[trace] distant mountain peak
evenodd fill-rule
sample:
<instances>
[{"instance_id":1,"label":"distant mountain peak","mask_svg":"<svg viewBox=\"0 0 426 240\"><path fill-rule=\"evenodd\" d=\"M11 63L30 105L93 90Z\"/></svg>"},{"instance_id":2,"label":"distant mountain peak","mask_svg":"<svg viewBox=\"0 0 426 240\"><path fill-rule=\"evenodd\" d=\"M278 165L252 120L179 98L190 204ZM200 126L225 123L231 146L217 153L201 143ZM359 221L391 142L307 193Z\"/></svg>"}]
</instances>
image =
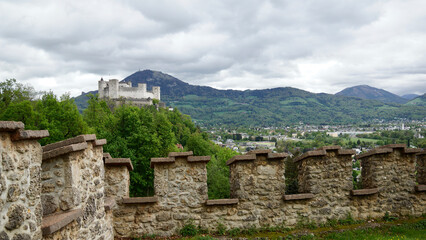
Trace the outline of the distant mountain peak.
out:
<instances>
[{"instance_id":1,"label":"distant mountain peak","mask_svg":"<svg viewBox=\"0 0 426 240\"><path fill-rule=\"evenodd\" d=\"M408 102L408 100L401 97L385 90L369 86L370 85L358 85L351 87L347 88L335 94L337 95L341 95L351 97L355 97L359 98L364 99L376 100L388 103L396 103L403 104L407 102Z\"/></svg>"},{"instance_id":2,"label":"distant mountain peak","mask_svg":"<svg viewBox=\"0 0 426 240\"><path fill-rule=\"evenodd\" d=\"M412 100L420 96L421 95L415 94L404 94L406 95L402 95L401 97L408 100Z\"/></svg>"}]
</instances>

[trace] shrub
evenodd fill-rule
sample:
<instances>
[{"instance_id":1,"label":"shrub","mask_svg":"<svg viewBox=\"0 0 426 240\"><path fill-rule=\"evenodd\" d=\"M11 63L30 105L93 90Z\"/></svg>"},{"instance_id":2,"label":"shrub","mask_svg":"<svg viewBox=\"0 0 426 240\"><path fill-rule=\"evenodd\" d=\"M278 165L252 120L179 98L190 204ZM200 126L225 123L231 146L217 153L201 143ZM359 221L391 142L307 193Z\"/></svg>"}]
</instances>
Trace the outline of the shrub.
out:
<instances>
[{"instance_id":1,"label":"shrub","mask_svg":"<svg viewBox=\"0 0 426 240\"><path fill-rule=\"evenodd\" d=\"M226 231L226 228L224 224L220 222L218 222L217 227L217 234L220 235L225 235Z\"/></svg>"},{"instance_id":2,"label":"shrub","mask_svg":"<svg viewBox=\"0 0 426 240\"><path fill-rule=\"evenodd\" d=\"M197 229L195 225L194 225L192 220L191 220L187 222L180 231L180 234L183 236L195 236L197 233Z\"/></svg>"}]
</instances>

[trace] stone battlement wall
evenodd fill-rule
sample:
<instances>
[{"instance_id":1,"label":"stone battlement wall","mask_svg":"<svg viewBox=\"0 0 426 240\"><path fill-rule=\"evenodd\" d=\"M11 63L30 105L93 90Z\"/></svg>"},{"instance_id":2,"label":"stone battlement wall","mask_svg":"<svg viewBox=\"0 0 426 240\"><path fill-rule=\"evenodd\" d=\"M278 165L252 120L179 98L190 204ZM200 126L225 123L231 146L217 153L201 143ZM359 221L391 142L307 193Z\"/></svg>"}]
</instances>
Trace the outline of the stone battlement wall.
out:
<instances>
[{"instance_id":1,"label":"stone battlement wall","mask_svg":"<svg viewBox=\"0 0 426 240\"><path fill-rule=\"evenodd\" d=\"M156 86L152 87L152 91L147 91L147 85L141 83L136 87L132 87L130 82L128 83L121 83L116 79L112 79L108 81L101 79L98 83L98 90L99 98L104 98L117 99L121 98L130 99L156 99L160 100L161 95L160 91L160 87Z\"/></svg>"},{"instance_id":2,"label":"stone battlement wall","mask_svg":"<svg viewBox=\"0 0 426 240\"><path fill-rule=\"evenodd\" d=\"M1 163L0 168L0 239L112 239L116 237L139 237L146 234L168 236L177 233L189 220L205 229L216 230L219 222L229 228L239 228L260 227L266 225L280 225L293 226L300 221L324 222L330 219L342 219L350 214L354 219L378 218L388 212L392 215L420 215L426 213L425 159L426 151L406 148L402 145L387 145L357 156L362 162L363 189L353 191L352 180L352 161L353 151L342 149L338 146L328 146L304 154L294 160L298 168L299 194L285 195L285 154L261 150L252 151L245 155L235 156L227 162L230 170L231 199L208 200L206 164L210 161L210 156L193 156L192 152L169 153L168 158L151 158L151 166L154 170L155 197L129 197L129 171L133 170L131 159L113 158L103 151L104 139L96 139L96 135L83 135L41 147L36 140L49 135L47 131L25 131L22 123L12 122L0 122Z\"/></svg>"},{"instance_id":3,"label":"stone battlement wall","mask_svg":"<svg viewBox=\"0 0 426 240\"><path fill-rule=\"evenodd\" d=\"M41 138L49 136L48 131L38 131L24 130L24 124L17 122L0 122L0 149L1 153L0 178L0 239L114 239L112 211L115 201L105 196L103 149L106 140L102 139L98 140L95 135L83 135L41 147L37 140Z\"/></svg>"},{"instance_id":4,"label":"stone battlement wall","mask_svg":"<svg viewBox=\"0 0 426 240\"><path fill-rule=\"evenodd\" d=\"M280 225L293 226L300 221L311 221L322 223L332 219L344 219L350 214L354 219L381 218L388 212L392 215L411 215L418 216L426 213L426 202L424 171L425 153L417 149L408 149L401 145L387 145L358 156L363 165L362 178L366 180L361 190L353 190L352 173L352 156L356 153L352 150L345 150L338 146L328 146L304 154L294 160L298 167L299 194L284 195L285 181L284 172L286 154L278 154L263 150L252 151L245 155L236 156L227 162L230 168L231 199L207 200L206 166L209 157L193 157L192 152L182 153L170 153L169 158L152 158L151 163L155 176L155 196L150 198L123 198L117 201L118 206L114 211L114 224L117 236L141 236L145 234L153 234L166 236L175 234L189 221L204 228L215 230L219 222L230 228L260 227L266 225Z\"/></svg>"}]
</instances>

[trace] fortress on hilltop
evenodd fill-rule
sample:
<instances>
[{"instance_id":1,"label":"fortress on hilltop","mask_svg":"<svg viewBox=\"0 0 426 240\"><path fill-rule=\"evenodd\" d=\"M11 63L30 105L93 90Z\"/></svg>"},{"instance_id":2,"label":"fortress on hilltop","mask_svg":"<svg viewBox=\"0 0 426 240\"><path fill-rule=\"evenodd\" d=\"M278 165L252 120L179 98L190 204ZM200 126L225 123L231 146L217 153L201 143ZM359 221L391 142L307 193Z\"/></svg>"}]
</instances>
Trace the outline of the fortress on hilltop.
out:
<instances>
[{"instance_id":1,"label":"fortress on hilltop","mask_svg":"<svg viewBox=\"0 0 426 240\"><path fill-rule=\"evenodd\" d=\"M152 105L152 100L155 99L160 100L160 86L153 86L151 91L147 91L147 85L143 83L139 83L137 87L132 87L132 82L120 82L116 79L110 79L109 81L105 81L101 78L98 82L98 90L99 98L104 99L110 99L114 101L131 101L134 105L141 106L148 105Z\"/></svg>"}]
</instances>

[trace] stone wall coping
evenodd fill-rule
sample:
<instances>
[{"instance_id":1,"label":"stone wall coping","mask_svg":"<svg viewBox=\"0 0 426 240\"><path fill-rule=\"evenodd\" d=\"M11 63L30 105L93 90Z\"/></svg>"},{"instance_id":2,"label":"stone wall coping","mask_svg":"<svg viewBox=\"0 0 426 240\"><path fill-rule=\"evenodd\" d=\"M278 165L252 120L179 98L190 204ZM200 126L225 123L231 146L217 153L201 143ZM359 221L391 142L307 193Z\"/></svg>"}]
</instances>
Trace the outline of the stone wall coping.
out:
<instances>
[{"instance_id":1,"label":"stone wall coping","mask_svg":"<svg viewBox=\"0 0 426 240\"><path fill-rule=\"evenodd\" d=\"M93 146L102 146L107 144L107 140L105 139L98 139L96 140L95 140L93 144L95 145Z\"/></svg>"},{"instance_id":2,"label":"stone wall coping","mask_svg":"<svg viewBox=\"0 0 426 240\"><path fill-rule=\"evenodd\" d=\"M104 160L112 158L110 154L108 153L103 153L103 160L106 161Z\"/></svg>"},{"instance_id":3,"label":"stone wall coping","mask_svg":"<svg viewBox=\"0 0 426 240\"><path fill-rule=\"evenodd\" d=\"M365 189L351 190L351 195L356 196L362 196L371 195L379 192L379 189L377 188L373 188L369 189Z\"/></svg>"},{"instance_id":4,"label":"stone wall coping","mask_svg":"<svg viewBox=\"0 0 426 240\"><path fill-rule=\"evenodd\" d=\"M404 151L404 153L409 154L416 154L421 152L422 150L423 149L413 148L405 148Z\"/></svg>"},{"instance_id":5,"label":"stone wall coping","mask_svg":"<svg viewBox=\"0 0 426 240\"><path fill-rule=\"evenodd\" d=\"M13 141L28 140L37 140L42 138L49 137L49 133L48 130L28 130L18 129L18 130L14 132L11 136L11 140Z\"/></svg>"},{"instance_id":6,"label":"stone wall coping","mask_svg":"<svg viewBox=\"0 0 426 240\"><path fill-rule=\"evenodd\" d=\"M24 123L20 122L12 121L0 121L0 131L2 132L6 132L15 131L19 129L24 129L25 127Z\"/></svg>"},{"instance_id":7,"label":"stone wall coping","mask_svg":"<svg viewBox=\"0 0 426 240\"><path fill-rule=\"evenodd\" d=\"M293 162L297 162L307 158L309 157L313 157L326 156L326 150L312 150L314 151L309 151L297 157L293 160Z\"/></svg>"},{"instance_id":8,"label":"stone wall coping","mask_svg":"<svg viewBox=\"0 0 426 240\"><path fill-rule=\"evenodd\" d=\"M340 150L341 148L341 146L336 145L333 145L329 146L324 146L317 149L318 150Z\"/></svg>"},{"instance_id":9,"label":"stone wall coping","mask_svg":"<svg viewBox=\"0 0 426 240\"><path fill-rule=\"evenodd\" d=\"M151 158L150 164L151 168L153 168L155 164L172 163L176 162L174 157L167 157L165 158Z\"/></svg>"},{"instance_id":10,"label":"stone wall coping","mask_svg":"<svg viewBox=\"0 0 426 240\"><path fill-rule=\"evenodd\" d=\"M150 203L154 203L158 202L158 198L157 196L153 196L151 197L139 197L123 198L122 203L125 204L141 204Z\"/></svg>"},{"instance_id":11,"label":"stone wall coping","mask_svg":"<svg viewBox=\"0 0 426 240\"><path fill-rule=\"evenodd\" d=\"M189 152L170 152L168 155L168 157L181 157L192 156L193 154L193 152L191 151L187 151Z\"/></svg>"},{"instance_id":12,"label":"stone wall coping","mask_svg":"<svg viewBox=\"0 0 426 240\"><path fill-rule=\"evenodd\" d=\"M96 140L96 135L94 134L89 134L85 135L81 135L71 138L61 141L43 146L42 148L44 152L69 145L85 142L89 141L93 141Z\"/></svg>"},{"instance_id":13,"label":"stone wall coping","mask_svg":"<svg viewBox=\"0 0 426 240\"><path fill-rule=\"evenodd\" d=\"M252 150L247 153L248 154L266 154L271 153L273 152L269 149L259 149L255 150Z\"/></svg>"},{"instance_id":14,"label":"stone wall coping","mask_svg":"<svg viewBox=\"0 0 426 240\"><path fill-rule=\"evenodd\" d=\"M285 158L289 156L287 153L268 153L267 158L270 159L281 159Z\"/></svg>"},{"instance_id":15,"label":"stone wall coping","mask_svg":"<svg viewBox=\"0 0 426 240\"><path fill-rule=\"evenodd\" d=\"M406 148L406 144L390 144L381 146L377 147L379 148L393 148L391 149L396 148Z\"/></svg>"},{"instance_id":16,"label":"stone wall coping","mask_svg":"<svg viewBox=\"0 0 426 240\"><path fill-rule=\"evenodd\" d=\"M314 198L314 194L310 193L303 193L299 194L296 194L284 195L283 198L284 201L299 200L311 199Z\"/></svg>"},{"instance_id":17,"label":"stone wall coping","mask_svg":"<svg viewBox=\"0 0 426 240\"><path fill-rule=\"evenodd\" d=\"M365 153L361 154L355 157L358 159L360 159L370 156L380 154L390 153L394 151L393 150L392 148L376 148L374 149L369 151Z\"/></svg>"},{"instance_id":18,"label":"stone wall coping","mask_svg":"<svg viewBox=\"0 0 426 240\"><path fill-rule=\"evenodd\" d=\"M87 142L81 142L83 143L79 143L66 146L62 147L49 151L44 151L42 156L42 160L45 160L69 153L78 151L85 150L88 146Z\"/></svg>"},{"instance_id":19,"label":"stone wall coping","mask_svg":"<svg viewBox=\"0 0 426 240\"><path fill-rule=\"evenodd\" d=\"M72 210L65 212L56 213L43 217L42 221L42 225L41 227L43 236L51 234L59 230L81 216L82 216L83 212L81 209L74 209L76 210Z\"/></svg>"},{"instance_id":20,"label":"stone wall coping","mask_svg":"<svg viewBox=\"0 0 426 240\"><path fill-rule=\"evenodd\" d=\"M211 157L209 156L188 156L187 161L190 162L209 162L211 159Z\"/></svg>"},{"instance_id":21,"label":"stone wall coping","mask_svg":"<svg viewBox=\"0 0 426 240\"><path fill-rule=\"evenodd\" d=\"M423 150L418 153L415 155L426 155L426 150Z\"/></svg>"},{"instance_id":22,"label":"stone wall coping","mask_svg":"<svg viewBox=\"0 0 426 240\"><path fill-rule=\"evenodd\" d=\"M238 204L239 200L240 199L215 199L213 200L207 200L206 203L207 206L222 205L231 205Z\"/></svg>"},{"instance_id":23,"label":"stone wall coping","mask_svg":"<svg viewBox=\"0 0 426 240\"><path fill-rule=\"evenodd\" d=\"M402 148L405 154L416 154L422 151L422 149L412 148L406 148L405 144L389 144L391 145L382 146L375 148L365 153L359 155L355 158L359 159L374 155L380 154L391 153L393 152L393 149Z\"/></svg>"},{"instance_id":24,"label":"stone wall coping","mask_svg":"<svg viewBox=\"0 0 426 240\"><path fill-rule=\"evenodd\" d=\"M305 159L311 157L315 157L326 156L328 150L329 151L333 151L337 150L338 151L338 155L353 155L357 153L354 150L350 149L342 149L341 146L334 145L332 146L324 146L312 151L309 151L297 157L293 160L293 162L297 162Z\"/></svg>"},{"instance_id":25,"label":"stone wall coping","mask_svg":"<svg viewBox=\"0 0 426 240\"><path fill-rule=\"evenodd\" d=\"M419 192L425 192L426 190L426 185L416 185L415 188L416 191Z\"/></svg>"},{"instance_id":26,"label":"stone wall coping","mask_svg":"<svg viewBox=\"0 0 426 240\"><path fill-rule=\"evenodd\" d=\"M256 159L256 155L254 154L247 154L245 155L237 155L233 157L226 162L226 165L230 165L238 161L251 161Z\"/></svg>"},{"instance_id":27,"label":"stone wall coping","mask_svg":"<svg viewBox=\"0 0 426 240\"><path fill-rule=\"evenodd\" d=\"M339 149L338 152L339 155L355 155L356 153L356 151L351 149Z\"/></svg>"},{"instance_id":28,"label":"stone wall coping","mask_svg":"<svg viewBox=\"0 0 426 240\"><path fill-rule=\"evenodd\" d=\"M114 208L116 204L115 198L113 197L108 197L104 199L104 207L105 211L108 211Z\"/></svg>"},{"instance_id":29,"label":"stone wall coping","mask_svg":"<svg viewBox=\"0 0 426 240\"><path fill-rule=\"evenodd\" d=\"M133 169L134 169L130 158L107 158L104 163L105 165L110 166L126 166L128 169L128 171L133 171Z\"/></svg>"}]
</instances>

